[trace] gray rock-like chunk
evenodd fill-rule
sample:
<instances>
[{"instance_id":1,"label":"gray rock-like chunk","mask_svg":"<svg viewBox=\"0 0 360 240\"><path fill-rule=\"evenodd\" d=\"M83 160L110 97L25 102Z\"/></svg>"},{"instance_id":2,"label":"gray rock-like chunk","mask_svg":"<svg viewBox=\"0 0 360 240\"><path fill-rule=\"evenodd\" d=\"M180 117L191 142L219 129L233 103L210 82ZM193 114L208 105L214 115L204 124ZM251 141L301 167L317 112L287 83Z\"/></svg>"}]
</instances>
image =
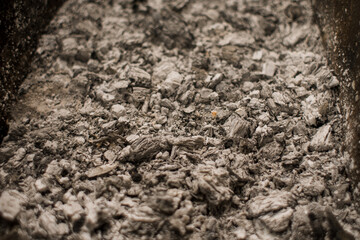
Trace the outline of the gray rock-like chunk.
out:
<instances>
[{"instance_id":1,"label":"gray rock-like chunk","mask_svg":"<svg viewBox=\"0 0 360 240\"><path fill-rule=\"evenodd\" d=\"M58 142L56 141L51 141L47 140L44 145L44 151L49 152L47 153L51 153L53 154L57 152L58 146ZM63 112L60 109L59 113ZM63 119L65 119L64 117Z\"/></svg>"},{"instance_id":2,"label":"gray rock-like chunk","mask_svg":"<svg viewBox=\"0 0 360 240\"><path fill-rule=\"evenodd\" d=\"M136 67L132 67L129 71L127 75L130 80L132 81L134 86L149 88L151 87L151 75L145 71L141 69Z\"/></svg>"},{"instance_id":3,"label":"gray rock-like chunk","mask_svg":"<svg viewBox=\"0 0 360 240\"><path fill-rule=\"evenodd\" d=\"M136 141L139 137L139 135L133 134L130 135L126 137L126 141L130 143L131 144Z\"/></svg>"},{"instance_id":4,"label":"gray rock-like chunk","mask_svg":"<svg viewBox=\"0 0 360 240\"><path fill-rule=\"evenodd\" d=\"M330 88L334 88L339 86L340 84L339 80L334 76L332 76L332 77L329 83L328 82L328 87Z\"/></svg>"},{"instance_id":5,"label":"gray rock-like chunk","mask_svg":"<svg viewBox=\"0 0 360 240\"><path fill-rule=\"evenodd\" d=\"M210 88L213 89L223 80L224 76L222 73L218 73L216 74L208 80L205 81L205 83L209 89Z\"/></svg>"},{"instance_id":6,"label":"gray rock-like chunk","mask_svg":"<svg viewBox=\"0 0 360 240\"><path fill-rule=\"evenodd\" d=\"M268 143L262 147L258 153L258 157L261 159L266 159L270 161L276 161L280 159L282 154L284 150L284 146L276 141L271 141L273 142Z\"/></svg>"},{"instance_id":7,"label":"gray rock-like chunk","mask_svg":"<svg viewBox=\"0 0 360 240\"><path fill-rule=\"evenodd\" d=\"M248 92L252 91L256 86L256 84L252 82L248 81L245 81L243 84L241 89L245 92L247 93Z\"/></svg>"},{"instance_id":8,"label":"gray rock-like chunk","mask_svg":"<svg viewBox=\"0 0 360 240\"><path fill-rule=\"evenodd\" d=\"M105 59L105 56L109 51L111 47L111 43L107 40L104 40L100 41L97 45L97 47L95 51L97 58L102 61L103 60Z\"/></svg>"},{"instance_id":9,"label":"gray rock-like chunk","mask_svg":"<svg viewBox=\"0 0 360 240\"><path fill-rule=\"evenodd\" d=\"M308 177L300 180L300 185L302 188L304 194L315 197L321 194L325 189L325 185L324 180L318 177Z\"/></svg>"},{"instance_id":10,"label":"gray rock-like chunk","mask_svg":"<svg viewBox=\"0 0 360 240\"><path fill-rule=\"evenodd\" d=\"M208 103L214 100L218 99L219 94L211 89L207 88L202 88L199 92L195 97L195 102L202 103Z\"/></svg>"},{"instance_id":11,"label":"gray rock-like chunk","mask_svg":"<svg viewBox=\"0 0 360 240\"><path fill-rule=\"evenodd\" d=\"M177 90L181 83L183 79L183 76L179 73L175 71L173 71L167 75L166 80L161 84L160 89L161 92L163 96L169 97L173 95Z\"/></svg>"},{"instance_id":12,"label":"gray rock-like chunk","mask_svg":"<svg viewBox=\"0 0 360 240\"><path fill-rule=\"evenodd\" d=\"M122 55L122 54L119 49L115 48L112 49L107 53L106 58L110 61L115 62L115 63L119 61Z\"/></svg>"},{"instance_id":13,"label":"gray rock-like chunk","mask_svg":"<svg viewBox=\"0 0 360 240\"><path fill-rule=\"evenodd\" d=\"M270 213L259 218L271 231L276 232L281 232L287 229L291 220L293 213L293 209L289 208L287 208L275 213Z\"/></svg>"},{"instance_id":14,"label":"gray rock-like chunk","mask_svg":"<svg viewBox=\"0 0 360 240\"><path fill-rule=\"evenodd\" d=\"M350 204L352 202L349 189L349 183L344 183L346 184L338 184L334 186L331 186L332 194L334 197L336 204L339 208L343 208L345 205Z\"/></svg>"},{"instance_id":15,"label":"gray rock-like chunk","mask_svg":"<svg viewBox=\"0 0 360 240\"><path fill-rule=\"evenodd\" d=\"M16 166L26 155L26 149L24 148L19 148L14 154L8 161L10 163L14 166Z\"/></svg>"},{"instance_id":16,"label":"gray rock-like chunk","mask_svg":"<svg viewBox=\"0 0 360 240\"><path fill-rule=\"evenodd\" d=\"M242 47L243 46L248 46L254 43L255 41L254 37L250 34L246 32L242 31L239 32L231 33L230 33L226 35L225 36L219 43L220 46L229 45L233 45Z\"/></svg>"},{"instance_id":17,"label":"gray rock-like chunk","mask_svg":"<svg viewBox=\"0 0 360 240\"><path fill-rule=\"evenodd\" d=\"M164 1L168 3L172 10L173 9L175 11L179 11L183 9L190 1L191 0L166 0L168 1Z\"/></svg>"},{"instance_id":18,"label":"gray rock-like chunk","mask_svg":"<svg viewBox=\"0 0 360 240\"><path fill-rule=\"evenodd\" d=\"M67 204L63 205L62 204L62 209L65 216L73 222L77 221L76 220L80 219L81 215L84 211L81 205L76 201L70 201Z\"/></svg>"},{"instance_id":19,"label":"gray rock-like chunk","mask_svg":"<svg viewBox=\"0 0 360 240\"><path fill-rule=\"evenodd\" d=\"M76 59L85 63L87 63L90 58L91 58L92 51L93 50L89 48L84 46L79 46L77 50L77 53L75 57Z\"/></svg>"},{"instance_id":20,"label":"gray rock-like chunk","mask_svg":"<svg viewBox=\"0 0 360 240\"><path fill-rule=\"evenodd\" d=\"M289 100L287 96L280 92L274 92L272 95L272 97L275 103L281 106L287 106L289 102Z\"/></svg>"},{"instance_id":21,"label":"gray rock-like chunk","mask_svg":"<svg viewBox=\"0 0 360 240\"><path fill-rule=\"evenodd\" d=\"M4 220L13 221L20 211L21 209L21 201L13 193L12 195L10 191L5 191L1 194L0 201L0 214ZM17 191L14 193L18 193Z\"/></svg>"},{"instance_id":22,"label":"gray rock-like chunk","mask_svg":"<svg viewBox=\"0 0 360 240\"><path fill-rule=\"evenodd\" d=\"M121 117L125 115L126 115L126 108L123 106L119 104L116 104L112 105L112 106L110 110L112 114L113 113L116 117Z\"/></svg>"},{"instance_id":23,"label":"gray rock-like chunk","mask_svg":"<svg viewBox=\"0 0 360 240\"><path fill-rule=\"evenodd\" d=\"M160 152L168 151L172 148L171 147L167 140L161 137L141 136L143 137L140 137L131 144L131 153L129 156L129 160L132 161L137 162L141 162L150 160Z\"/></svg>"},{"instance_id":24,"label":"gray rock-like chunk","mask_svg":"<svg viewBox=\"0 0 360 240\"><path fill-rule=\"evenodd\" d=\"M112 162L116 159L116 155L114 151L110 150L107 150L104 154L104 158L110 162Z\"/></svg>"},{"instance_id":25,"label":"gray rock-like chunk","mask_svg":"<svg viewBox=\"0 0 360 240\"><path fill-rule=\"evenodd\" d=\"M272 128L271 128L266 125L262 126L258 126L255 131L253 135L254 135L257 140L260 147L261 147L268 143L273 141L273 137L274 133Z\"/></svg>"},{"instance_id":26,"label":"gray rock-like chunk","mask_svg":"<svg viewBox=\"0 0 360 240\"><path fill-rule=\"evenodd\" d=\"M321 116L315 107L308 105L306 105L303 112L304 118L306 122L309 126L316 126L317 121Z\"/></svg>"},{"instance_id":27,"label":"gray rock-like chunk","mask_svg":"<svg viewBox=\"0 0 360 240\"><path fill-rule=\"evenodd\" d=\"M331 127L330 125L326 125L319 128L319 129L313 137L310 143L309 148L310 151L327 151L331 149L333 145L332 142Z\"/></svg>"},{"instance_id":28,"label":"gray rock-like chunk","mask_svg":"<svg viewBox=\"0 0 360 240\"><path fill-rule=\"evenodd\" d=\"M303 40L306 36L306 32L301 28L297 28L299 29L293 29L293 32L289 35L286 37L285 37L283 42L285 46L289 47L293 47L294 46Z\"/></svg>"},{"instance_id":29,"label":"gray rock-like chunk","mask_svg":"<svg viewBox=\"0 0 360 240\"><path fill-rule=\"evenodd\" d=\"M88 70L91 72L95 73L99 73L102 67L102 66L99 62L99 61L94 59L90 59L87 63ZM95 79L99 77L99 75L93 74L93 75ZM89 78L89 75L86 76Z\"/></svg>"},{"instance_id":30,"label":"gray rock-like chunk","mask_svg":"<svg viewBox=\"0 0 360 240\"><path fill-rule=\"evenodd\" d=\"M203 147L204 143L205 145L205 141L204 137L200 136L193 136L191 137L179 137L169 138L168 140L170 144L180 147L183 147L189 149L195 149Z\"/></svg>"},{"instance_id":31,"label":"gray rock-like chunk","mask_svg":"<svg viewBox=\"0 0 360 240\"><path fill-rule=\"evenodd\" d=\"M223 126L226 132L228 137L232 138L233 137L242 137L242 138L246 137L250 135L250 123L242 118L235 114L234 114L230 116L224 124Z\"/></svg>"},{"instance_id":32,"label":"gray rock-like chunk","mask_svg":"<svg viewBox=\"0 0 360 240\"><path fill-rule=\"evenodd\" d=\"M171 102L168 98L165 98L161 99L159 104L160 104L161 107L163 107L167 108L171 110L175 110L176 107L175 106L172 101Z\"/></svg>"},{"instance_id":33,"label":"gray rock-like chunk","mask_svg":"<svg viewBox=\"0 0 360 240\"><path fill-rule=\"evenodd\" d=\"M305 89L307 88L301 87L296 87L295 90L297 97L301 98L305 98L309 96L309 92Z\"/></svg>"},{"instance_id":34,"label":"gray rock-like chunk","mask_svg":"<svg viewBox=\"0 0 360 240\"><path fill-rule=\"evenodd\" d=\"M53 160L53 161L49 163L45 172L44 175L45 178L55 178L61 175L61 173L64 169L67 171L71 171L71 165L69 161L67 160L61 160L60 162L56 160Z\"/></svg>"},{"instance_id":35,"label":"gray rock-like chunk","mask_svg":"<svg viewBox=\"0 0 360 240\"><path fill-rule=\"evenodd\" d=\"M262 74L266 75L268 77L273 77L275 73L277 68L274 62L270 61L265 63L264 62L262 70Z\"/></svg>"},{"instance_id":36,"label":"gray rock-like chunk","mask_svg":"<svg viewBox=\"0 0 360 240\"><path fill-rule=\"evenodd\" d=\"M263 51L261 50L254 52L252 58L252 59L256 61L260 61L262 59L263 55Z\"/></svg>"},{"instance_id":37,"label":"gray rock-like chunk","mask_svg":"<svg viewBox=\"0 0 360 240\"><path fill-rule=\"evenodd\" d=\"M203 165L205 164L199 164L195 171L192 173L194 180L192 183L192 190L193 194L198 195L203 195L208 202L210 208L223 207L224 204L228 203L233 195L233 191L230 189L230 185L231 179L227 170L223 168L217 168L213 166Z\"/></svg>"},{"instance_id":38,"label":"gray rock-like chunk","mask_svg":"<svg viewBox=\"0 0 360 240\"><path fill-rule=\"evenodd\" d=\"M44 178L40 178L35 181L35 186L36 190L40 192L44 192L48 190L49 188L49 186L47 180Z\"/></svg>"},{"instance_id":39,"label":"gray rock-like chunk","mask_svg":"<svg viewBox=\"0 0 360 240\"><path fill-rule=\"evenodd\" d=\"M67 58L73 58L76 56L78 49L77 51L78 46L77 42L75 38L66 38L62 40L61 44L62 50L62 54L61 52L62 57Z\"/></svg>"},{"instance_id":40,"label":"gray rock-like chunk","mask_svg":"<svg viewBox=\"0 0 360 240\"><path fill-rule=\"evenodd\" d=\"M115 99L116 98L115 94L107 93L102 90L103 89L97 88L95 91L97 99L101 101L105 104L107 104L112 103Z\"/></svg>"},{"instance_id":41,"label":"gray rock-like chunk","mask_svg":"<svg viewBox=\"0 0 360 240\"><path fill-rule=\"evenodd\" d=\"M57 117L61 120L69 120L72 116L71 112L67 109L63 108L60 109L55 111L55 113L56 117ZM49 144L51 145L50 142L49 140Z\"/></svg>"},{"instance_id":42,"label":"gray rock-like chunk","mask_svg":"<svg viewBox=\"0 0 360 240\"><path fill-rule=\"evenodd\" d=\"M135 105L137 107L141 105L139 104L143 104L146 100L146 97L149 96L149 95L151 91L150 89L141 87L134 87L133 90L131 97L129 100L129 103L131 103Z\"/></svg>"},{"instance_id":43,"label":"gray rock-like chunk","mask_svg":"<svg viewBox=\"0 0 360 240\"><path fill-rule=\"evenodd\" d=\"M115 169L118 167L118 163L117 162L115 163L102 165L88 170L86 174L89 178L91 178L99 176L106 174Z\"/></svg>"},{"instance_id":44,"label":"gray rock-like chunk","mask_svg":"<svg viewBox=\"0 0 360 240\"><path fill-rule=\"evenodd\" d=\"M174 71L176 70L176 68L175 64L169 61L161 61L154 69L154 70L152 78L152 84L155 85L156 85L164 81L168 75L169 74Z\"/></svg>"},{"instance_id":45,"label":"gray rock-like chunk","mask_svg":"<svg viewBox=\"0 0 360 240\"><path fill-rule=\"evenodd\" d=\"M193 69L202 69L207 70L209 69L210 59L206 56L203 54L199 54L195 55L191 65Z\"/></svg>"},{"instance_id":46,"label":"gray rock-like chunk","mask_svg":"<svg viewBox=\"0 0 360 240\"><path fill-rule=\"evenodd\" d=\"M89 37L93 36L97 34L99 30L94 22L95 21L87 20L83 20L85 21L81 21L77 24L76 24L75 28L78 33L86 35L88 37Z\"/></svg>"},{"instance_id":47,"label":"gray rock-like chunk","mask_svg":"<svg viewBox=\"0 0 360 240\"><path fill-rule=\"evenodd\" d=\"M51 212L45 211L47 212L43 212L39 218L39 223L42 228L46 231L48 235L51 239L55 238L56 239L60 239L62 235L66 234L70 231L69 230L68 226L64 223L57 224L57 221L55 216L50 213Z\"/></svg>"},{"instance_id":48,"label":"gray rock-like chunk","mask_svg":"<svg viewBox=\"0 0 360 240\"><path fill-rule=\"evenodd\" d=\"M272 90L270 86L270 85L265 82L262 82L261 85L260 97L266 99L272 96Z\"/></svg>"},{"instance_id":49,"label":"gray rock-like chunk","mask_svg":"<svg viewBox=\"0 0 360 240\"><path fill-rule=\"evenodd\" d=\"M111 84L111 88L112 88L119 91L124 91L129 86L130 82L128 81L120 80L122 81L115 81Z\"/></svg>"},{"instance_id":50,"label":"gray rock-like chunk","mask_svg":"<svg viewBox=\"0 0 360 240\"><path fill-rule=\"evenodd\" d=\"M165 196L157 196L152 198L150 203L152 208L157 211L163 213L170 215L173 214L178 207L180 200L180 198L171 196L163 195Z\"/></svg>"},{"instance_id":51,"label":"gray rock-like chunk","mask_svg":"<svg viewBox=\"0 0 360 240\"><path fill-rule=\"evenodd\" d=\"M141 32L131 32L125 31L123 34L122 41L121 39L122 46L128 49L130 49L140 45L144 43L145 39L145 34Z\"/></svg>"},{"instance_id":52,"label":"gray rock-like chunk","mask_svg":"<svg viewBox=\"0 0 360 240\"><path fill-rule=\"evenodd\" d=\"M248 216L251 217L257 217L264 214L286 208L294 204L294 198L292 193L284 191L275 191L273 192L267 196L258 196L250 200L247 204L247 208Z\"/></svg>"}]
</instances>

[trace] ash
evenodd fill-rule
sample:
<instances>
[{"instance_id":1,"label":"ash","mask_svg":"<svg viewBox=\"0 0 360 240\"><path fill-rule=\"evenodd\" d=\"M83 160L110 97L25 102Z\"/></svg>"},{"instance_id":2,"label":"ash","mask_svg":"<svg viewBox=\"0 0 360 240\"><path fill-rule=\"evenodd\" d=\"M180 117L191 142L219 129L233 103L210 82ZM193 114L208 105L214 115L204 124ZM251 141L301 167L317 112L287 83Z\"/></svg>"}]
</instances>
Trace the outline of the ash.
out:
<instances>
[{"instance_id":1,"label":"ash","mask_svg":"<svg viewBox=\"0 0 360 240\"><path fill-rule=\"evenodd\" d=\"M354 207L347 172L348 156L343 151L343 119L339 106L339 82L327 67L317 27L311 22L312 14L309 1L258 1L150 0L146 1L116 0L110 1L70 0L59 11L40 40L31 72L22 86L18 103L13 109L10 131L0 148L0 234L2 239L193 239L293 239L359 239L360 218Z\"/></svg>"}]
</instances>

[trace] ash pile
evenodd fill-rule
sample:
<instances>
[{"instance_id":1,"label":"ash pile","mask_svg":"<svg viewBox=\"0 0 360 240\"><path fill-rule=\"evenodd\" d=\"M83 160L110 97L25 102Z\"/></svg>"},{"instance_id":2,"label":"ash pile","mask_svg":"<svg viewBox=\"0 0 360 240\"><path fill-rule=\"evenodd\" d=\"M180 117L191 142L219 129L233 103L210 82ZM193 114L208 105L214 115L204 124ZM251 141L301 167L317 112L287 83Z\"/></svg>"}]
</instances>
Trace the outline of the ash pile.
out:
<instances>
[{"instance_id":1,"label":"ash pile","mask_svg":"<svg viewBox=\"0 0 360 240\"><path fill-rule=\"evenodd\" d=\"M242 239L256 240L265 239L355 239L360 237L360 216L354 207L347 171L347 157L343 155L343 118L338 100L339 82L326 65L318 30L311 20L312 14L309 1L249 1L162 0L132 1L70 0L64 5L41 38L32 66L32 71L20 89L19 103L13 109L9 133L0 148L0 234L5 239Z\"/></svg>"}]
</instances>

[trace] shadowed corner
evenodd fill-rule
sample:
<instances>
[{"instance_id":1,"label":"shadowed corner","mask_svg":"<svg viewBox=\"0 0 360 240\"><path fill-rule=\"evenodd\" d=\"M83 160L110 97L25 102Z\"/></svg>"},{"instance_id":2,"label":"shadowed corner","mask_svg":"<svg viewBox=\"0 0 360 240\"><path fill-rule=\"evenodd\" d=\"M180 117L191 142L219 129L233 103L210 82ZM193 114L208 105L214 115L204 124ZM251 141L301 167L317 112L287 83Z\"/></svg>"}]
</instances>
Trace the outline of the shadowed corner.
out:
<instances>
[{"instance_id":1,"label":"shadowed corner","mask_svg":"<svg viewBox=\"0 0 360 240\"><path fill-rule=\"evenodd\" d=\"M329 64L340 81L341 88L341 92L340 96L342 105L342 111L346 125L345 140L345 148L350 156L348 173L353 182L354 189L353 194L358 205L360 201L359 183L360 179L360 103L360 43L360 14L360 2L356 0L313 0L312 3L314 11L314 19L320 30L322 42L326 52Z\"/></svg>"},{"instance_id":2,"label":"shadowed corner","mask_svg":"<svg viewBox=\"0 0 360 240\"><path fill-rule=\"evenodd\" d=\"M29 71L31 60L37 46L38 38L42 33L51 20L55 13L62 5L67 0L54 0L50 1L44 0L34 0L30 1L22 0L10 0L8 1L2 1L0 11L0 100L0 144L7 133L9 128L7 123L10 116L9 111L11 104L15 101L18 88L25 78Z\"/></svg>"}]
</instances>

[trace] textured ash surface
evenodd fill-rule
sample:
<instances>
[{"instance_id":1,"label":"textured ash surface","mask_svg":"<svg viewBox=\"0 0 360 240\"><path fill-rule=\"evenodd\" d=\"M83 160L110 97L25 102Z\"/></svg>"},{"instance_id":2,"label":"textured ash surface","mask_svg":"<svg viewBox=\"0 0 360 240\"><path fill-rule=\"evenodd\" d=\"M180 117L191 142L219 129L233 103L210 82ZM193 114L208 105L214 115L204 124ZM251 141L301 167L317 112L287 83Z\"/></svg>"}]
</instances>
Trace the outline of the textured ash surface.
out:
<instances>
[{"instance_id":1,"label":"textured ash surface","mask_svg":"<svg viewBox=\"0 0 360 240\"><path fill-rule=\"evenodd\" d=\"M360 218L353 205L347 170L347 158L342 155L343 122L338 103L339 83L326 66L317 29L311 22L311 11L308 1L197 1L79 1L71 0L66 3L50 25L47 33L41 39L33 65L33 70L20 90L21 98L14 110L9 133L0 149L0 216L0 235L8 239L297 239L354 239L360 237Z\"/></svg>"}]
</instances>

